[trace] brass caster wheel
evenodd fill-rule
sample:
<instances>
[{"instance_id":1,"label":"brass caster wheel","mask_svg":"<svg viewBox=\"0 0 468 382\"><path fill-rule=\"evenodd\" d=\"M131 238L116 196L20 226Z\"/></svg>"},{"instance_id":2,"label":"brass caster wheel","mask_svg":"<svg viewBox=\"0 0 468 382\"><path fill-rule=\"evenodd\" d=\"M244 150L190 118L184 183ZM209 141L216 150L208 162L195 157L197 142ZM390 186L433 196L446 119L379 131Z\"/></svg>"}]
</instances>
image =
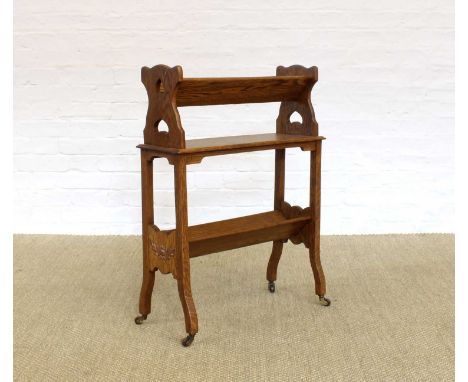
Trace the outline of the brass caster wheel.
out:
<instances>
[{"instance_id":1,"label":"brass caster wheel","mask_svg":"<svg viewBox=\"0 0 468 382\"><path fill-rule=\"evenodd\" d=\"M268 284L268 290L272 293L276 292L275 291L275 282L273 281L269 281Z\"/></svg>"},{"instance_id":2,"label":"brass caster wheel","mask_svg":"<svg viewBox=\"0 0 468 382\"><path fill-rule=\"evenodd\" d=\"M182 345L185 347L187 347L191 345L194 339L195 335L189 334L187 337L182 340Z\"/></svg>"},{"instance_id":3,"label":"brass caster wheel","mask_svg":"<svg viewBox=\"0 0 468 382\"><path fill-rule=\"evenodd\" d=\"M140 325L144 322L143 321L147 319L147 315L140 315L142 316L137 316L134 321L135 321L135 324Z\"/></svg>"},{"instance_id":4,"label":"brass caster wheel","mask_svg":"<svg viewBox=\"0 0 468 382\"><path fill-rule=\"evenodd\" d=\"M319 296L320 303L324 306L330 306L331 304L331 300L323 296Z\"/></svg>"}]
</instances>

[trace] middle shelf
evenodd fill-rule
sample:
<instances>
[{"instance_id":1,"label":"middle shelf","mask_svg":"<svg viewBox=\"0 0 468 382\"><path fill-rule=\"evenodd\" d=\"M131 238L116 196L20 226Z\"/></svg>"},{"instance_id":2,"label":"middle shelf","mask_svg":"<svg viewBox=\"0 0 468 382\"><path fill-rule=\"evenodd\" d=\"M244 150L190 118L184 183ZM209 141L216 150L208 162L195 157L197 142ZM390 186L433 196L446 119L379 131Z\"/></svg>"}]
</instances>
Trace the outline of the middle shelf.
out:
<instances>
[{"instance_id":1,"label":"middle shelf","mask_svg":"<svg viewBox=\"0 0 468 382\"><path fill-rule=\"evenodd\" d=\"M183 154L199 154L205 156L219 155L254 151L285 148L298 147L309 150L313 150L315 146L316 142L326 139L321 136L310 136L287 134L267 133L265 134L245 135L187 140L185 148L176 148L157 146L145 144L138 145L139 148L158 152L178 155Z\"/></svg>"}]
</instances>

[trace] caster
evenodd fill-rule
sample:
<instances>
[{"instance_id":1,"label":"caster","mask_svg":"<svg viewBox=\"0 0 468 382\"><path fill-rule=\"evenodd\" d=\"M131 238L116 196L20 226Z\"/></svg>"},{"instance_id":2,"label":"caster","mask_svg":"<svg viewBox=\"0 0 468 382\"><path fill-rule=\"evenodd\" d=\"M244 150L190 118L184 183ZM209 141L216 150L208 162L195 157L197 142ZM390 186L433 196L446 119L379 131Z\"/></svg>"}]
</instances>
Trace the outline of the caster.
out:
<instances>
[{"instance_id":1,"label":"caster","mask_svg":"<svg viewBox=\"0 0 468 382\"><path fill-rule=\"evenodd\" d=\"M319 296L320 303L324 306L330 306L331 304L331 300L323 296Z\"/></svg>"},{"instance_id":2,"label":"caster","mask_svg":"<svg viewBox=\"0 0 468 382\"><path fill-rule=\"evenodd\" d=\"M134 321L135 321L135 324L140 325L144 322L143 321L147 319L147 315L145 313L144 315L138 316L136 317Z\"/></svg>"},{"instance_id":3,"label":"caster","mask_svg":"<svg viewBox=\"0 0 468 382\"><path fill-rule=\"evenodd\" d=\"M187 347L191 345L194 339L195 335L196 334L189 334L187 337L182 340L182 345L185 347Z\"/></svg>"},{"instance_id":4,"label":"caster","mask_svg":"<svg viewBox=\"0 0 468 382\"><path fill-rule=\"evenodd\" d=\"M276 292L275 291L275 282L273 281L269 281L268 284L268 290L272 293Z\"/></svg>"}]
</instances>

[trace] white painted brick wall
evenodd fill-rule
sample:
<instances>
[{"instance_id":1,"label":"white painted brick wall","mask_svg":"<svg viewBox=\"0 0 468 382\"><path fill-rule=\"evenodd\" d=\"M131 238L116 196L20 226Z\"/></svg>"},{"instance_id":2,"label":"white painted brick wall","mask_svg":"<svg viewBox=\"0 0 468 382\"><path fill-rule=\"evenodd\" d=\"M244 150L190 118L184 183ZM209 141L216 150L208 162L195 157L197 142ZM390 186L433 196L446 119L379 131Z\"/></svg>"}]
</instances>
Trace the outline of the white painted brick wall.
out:
<instances>
[{"instance_id":1,"label":"white painted brick wall","mask_svg":"<svg viewBox=\"0 0 468 382\"><path fill-rule=\"evenodd\" d=\"M319 80L312 94L321 134L327 137L323 150L323 186L322 233L453 232L454 118L454 3L444 0L402 0L382 1L364 0L313 2L309 0L283 1L174 1L16 0L14 5L15 223L15 232L94 234L135 234L140 232L140 186L137 144L141 143L147 104L146 92L140 81L140 67L158 64L182 65L186 76L239 76L274 75L276 65L318 65ZM272 209L274 156L272 151L209 158L189 168L189 219L191 224L263 211ZM180 109L187 138L274 132L278 104L261 104ZM308 155L295 148L287 153L286 200L306 206L308 202ZM171 165L159 159L155 164L156 222L164 228L174 225Z\"/></svg>"}]
</instances>

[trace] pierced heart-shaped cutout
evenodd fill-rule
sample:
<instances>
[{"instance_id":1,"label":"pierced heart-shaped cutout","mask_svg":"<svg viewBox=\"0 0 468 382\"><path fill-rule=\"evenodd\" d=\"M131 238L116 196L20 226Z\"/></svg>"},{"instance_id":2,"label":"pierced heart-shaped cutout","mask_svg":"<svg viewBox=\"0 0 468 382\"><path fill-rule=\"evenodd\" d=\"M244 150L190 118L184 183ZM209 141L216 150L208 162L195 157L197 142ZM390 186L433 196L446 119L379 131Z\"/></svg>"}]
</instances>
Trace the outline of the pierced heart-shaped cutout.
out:
<instances>
[{"instance_id":1,"label":"pierced heart-shaped cutout","mask_svg":"<svg viewBox=\"0 0 468 382\"><path fill-rule=\"evenodd\" d=\"M292 113L289 118L289 121L291 124L297 122L301 124L302 124L303 120L301 115L296 111Z\"/></svg>"},{"instance_id":2,"label":"pierced heart-shaped cutout","mask_svg":"<svg viewBox=\"0 0 468 382\"><path fill-rule=\"evenodd\" d=\"M168 126L164 120L160 120L156 122L155 122L154 126L157 131L163 133L168 133L169 131L169 130Z\"/></svg>"}]
</instances>

